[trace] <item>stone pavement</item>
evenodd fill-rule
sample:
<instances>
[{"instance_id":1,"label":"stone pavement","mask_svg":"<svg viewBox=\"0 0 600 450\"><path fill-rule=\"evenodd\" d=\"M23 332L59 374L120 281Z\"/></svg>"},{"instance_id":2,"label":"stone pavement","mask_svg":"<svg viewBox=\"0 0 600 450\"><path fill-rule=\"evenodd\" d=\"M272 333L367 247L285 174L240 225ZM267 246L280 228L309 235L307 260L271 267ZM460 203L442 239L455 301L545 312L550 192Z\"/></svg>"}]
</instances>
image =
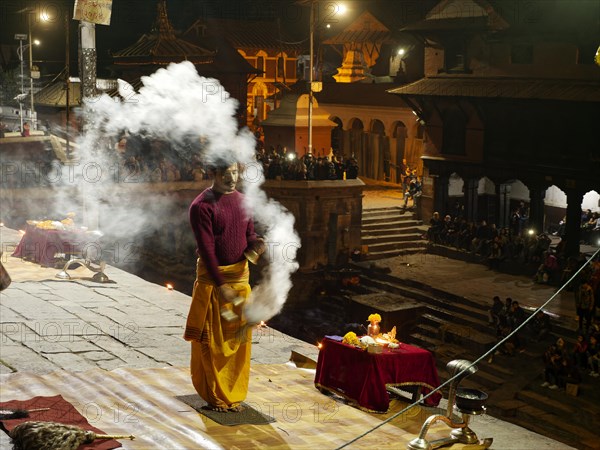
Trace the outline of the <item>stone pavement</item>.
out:
<instances>
[{"instance_id":1,"label":"stone pavement","mask_svg":"<svg viewBox=\"0 0 600 450\"><path fill-rule=\"evenodd\" d=\"M50 277L42 281L14 281L9 288L0 294L0 373L26 371L41 374L56 370L81 371L97 367L108 370L120 367L141 367L189 366L190 344L182 339L183 331L191 299L188 295L152 283L113 267L108 267L105 272L113 283L100 284L82 279L69 281L55 280ZM318 351L314 346L293 338L268 327L254 330L252 361L263 365L288 362L292 350L315 359ZM4 248L19 238L19 233L0 227ZM26 264L5 254L2 261L9 270L15 264ZM56 269L38 269L54 274Z\"/></svg>"}]
</instances>

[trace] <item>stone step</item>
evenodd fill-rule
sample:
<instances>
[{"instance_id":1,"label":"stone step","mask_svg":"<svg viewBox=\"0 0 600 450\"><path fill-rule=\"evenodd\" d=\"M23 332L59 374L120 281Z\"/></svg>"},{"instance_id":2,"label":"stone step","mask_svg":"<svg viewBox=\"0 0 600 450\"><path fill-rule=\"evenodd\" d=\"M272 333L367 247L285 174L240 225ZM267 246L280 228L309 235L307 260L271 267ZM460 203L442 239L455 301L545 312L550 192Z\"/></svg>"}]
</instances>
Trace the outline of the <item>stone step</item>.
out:
<instances>
[{"instance_id":1,"label":"stone step","mask_svg":"<svg viewBox=\"0 0 600 450\"><path fill-rule=\"evenodd\" d=\"M371 253L377 253L394 250L404 249L410 247L421 247L425 249L425 245L422 241L413 238L413 239L404 240L400 241L386 242L380 242L373 244L368 245L368 251L371 255Z\"/></svg>"},{"instance_id":2,"label":"stone step","mask_svg":"<svg viewBox=\"0 0 600 450\"><path fill-rule=\"evenodd\" d=\"M499 401L494 403L493 410L499 412L498 416L505 417L515 417L518 409L522 407L527 405L527 403L520 400L512 399L505 400Z\"/></svg>"},{"instance_id":3,"label":"stone step","mask_svg":"<svg viewBox=\"0 0 600 450\"><path fill-rule=\"evenodd\" d=\"M595 429L600 430L600 416L598 413L598 400L600 383L598 378L594 378L584 373L579 388L579 395L575 397L568 395L563 390L551 390L541 386L543 379L540 377L530 383L526 392L530 392L546 398L553 402L557 402L575 412L575 415L585 418L584 420L590 422L589 425Z\"/></svg>"},{"instance_id":4,"label":"stone step","mask_svg":"<svg viewBox=\"0 0 600 450\"><path fill-rule=\"evenodd\" d=\"M461 345L471 350L480 355L484 353L495 345L497 341L495 337L482 333L463 323L450 319L446 319L430 314L423 314L422 318L425 323L438 329L439 331L439 339L443 342L448 342L457 345Z\"/></svg>"},{"instance_id":5,"label":"stone step","mask_svg":"<svg viewBox=\"0 0 600 450\"><path fill-rule=\"evenodd\" d=\"M361 281L362 285L381 290L398 294L406 297L413 298L427 305L432 309L432 313L439 313L446 319L451 321L455 318L460 319L461 323L474 327L479 331L485 333L495 336L495 330L487 324L487 314L481 305L474 304L470 302L465 302L464 304L447 301L437 298L428 293L417 289L405 287L397 283L390 283L386 281L381 281L370 276L362 276Z\"/></svg>"},{"instance_id":6,"label":"stone step","mask_svg":"<svg viewBox=\"0 0 600 450\"><path fill-rule=\"evenodd\" d=\"M363 244L376 244L383 241L404 240L408 238L413 240L418 241L422 239L421 234L417 228L405 228L407 229L391 230L386 234L383 234L379 236L375 236L369 232L362 232L361 239Z\"/></svg>"},{"instance_id":7,"label":"stone step","mask_svg":"<svg viewBox=\"0 0 600 450\"><path fill-rule=\"evenodd\" d=\"M417 295L413 298L419 298L428 299L433 297L442 299L449 304L456 304L467 305L487 313L488 305L482 305L481 303L444 291L435 288L412 279L400 278L394 276L372 268L368 265L355 264L363 272L362 279L369 278L377 282L386 283L386 289L391 289L395 292L399 292L406 296Z\"/></svg>"},{"instance_id":8,"label":"stone step","mask_svg":"<svg viewBox=\"0 0 600 450\"><path fill-rule=\"evenodd\" d=\"M439 339L420 333L416 332L410 334L411 341L410 344L413 344L423 348L431 352L436 356L436 349L444 343Z\"/></svg>"},{"instance_id":9,"label":"stone step","mask_svg":"<svg viewBox=\"0 0 600 450\"><path fill-rule=\"evenodd\" d=\"M405 214L400 206L394 206L392 207L369 208L367 208L363 209L363 215L376 215L394 213L401 214Z\"/></svg>"},{"instance_id":10,"label":"stone step","mask_svg":"<svg viewBox=\"0 0 600 450\"><path fill-rule=\"evenodd\" d=\"M406 247L401 249L397 249L381 251L369 251L368 255L366 256L366 260L374 260L388 258L405 255L425 252L427 247L418 245L413 242L413 245L410 247Z\"/></svg>"},{"instance_id":11,"label":"stone step","mask_svg":"<svg viewBox=\"0 0 600 450\"><path fill-rule=\"evenodd\" d=\"M526 405L516 409L516 418L526 420L526 428L530 429L541 434L547 434L548 429L553 429L553 438L558 439L567 444L575 447L579 449L598 449L598 436L588 429L575 421L567 421L556 415L531 405ZM584 442L595 443L591 447Z\"/></svg>"},{"instance_id":12,"label":"stone step","mask_svg":"<svg viewBox=\"0 0 600 450\"><path fill-rule=\"evenodd\" d=\"M576 410L560 402L547 397L541 394L528 390L522 390L516 394L516 398L523 401L528 404L532 404L546 411L554 412L558 415L565 414L571 414L576 412Z\"/></svg>"},{"instance_id":13,"label":"stone step","mask_svg":"<svg viewBox=\"0 0 600 450\"><path fill-rule=\"evenodd\" d=\"M420 236L417 234L407 234L403 235L401 234L383 238L362 238L362 245L367 245L369 250L377 252L387 250L391 250L399 248L403 248L407 246L406 243L410 244L420 242Z\"/></svg>"},{"instance_id":14,"label":"stone step","mask_svg":"<svg viewBox=\"0 0 600 450\"><path fill-rule=\"evenodd\" d=\"M387 227L385 226L374 225L372 226L362 227L361 234L362 237L369 236L373 236L384 237L396 233L404 234L407 233L413 233L417 234L422 237L424 231L417 225L404 225L400 227L392 226L391 225Z\"/></svg>"},{"instance_id":15,"label":"stone step","mask_svg":"<svg viewBox=\"0 0 600 450\"><path fill-rule=\"evenodd\" d=\"M393 225L400 226L403 224L420 224L411 217L393 216L383 216L381 217L375 217L373 218L363 217L361 221L361 227L371 226L376 226Z\"/></svg>"}]
</instances>

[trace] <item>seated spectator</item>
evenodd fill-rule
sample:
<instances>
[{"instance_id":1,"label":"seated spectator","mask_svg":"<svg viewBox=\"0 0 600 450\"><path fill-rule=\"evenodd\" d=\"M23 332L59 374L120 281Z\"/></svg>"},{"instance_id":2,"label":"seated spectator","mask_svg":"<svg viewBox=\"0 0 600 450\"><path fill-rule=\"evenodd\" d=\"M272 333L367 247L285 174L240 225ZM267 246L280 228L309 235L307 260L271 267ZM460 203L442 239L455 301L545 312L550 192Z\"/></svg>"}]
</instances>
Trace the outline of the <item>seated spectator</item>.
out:
<instances>
[{"instance_id":1,"label":"seated spectator","mask_svg":"<svg viewBox=\"0 0 600 450\"><path fill-rule=\"evenodd\" d=\"M452 220L451 215L445 215L443 222L443 226L440 232L440 242L444 245L453 245L456 238L456 222Z\"/></svg>"},{"instance_id":2,"label":"seated spectator","mask_svg":"<svg viewBox=\"0 0 600 450\"><path fill-rule=\"evenodd\" d=\"M434 243L440 243L440 235L444 225L440 217L439 212L434 212L432 217L430 220L430 226L427 232L427 236L428 240Z\"/></svg>"},{"instance_id":3,"label":"seated spectator","mask_svg":"<svg viewBox=\"0 0 600 450\"><path fill-rule=\"evenodd\" d=\"M501 319L500 319L503 309L503 305L501 301L499 296L493 296L493 302L492 306L488 312L489 320L489 324L497 327L500 325Z\"/></svg>"},{"instance_id":4,"label":"seated spectator","mask_svg":"<svg viewBox=\"0 0 600 450\"><path fill-rule=\"evenodd\" d=\"M562 365L558 372L558 378L557 383L559 387L564 389L567 383L572 384L579 385L582 380L581 372L577 366L567 359L562 359Z\"/></svg>"},{"instance_id":5,"label":"seated spectator","mask_svg":"<svg viewBox=\"0 0 600 450\"><path fill-rule=\"evenodd\" d=\"M487 224L486 220L481 220L480 224L477 228L475 232L475 236L471 242L471 249L472 253L477 254L484 256L488 256L489 251L491 242L493 238L493 229Z\"/></svg>"},{"instance_id":6,"label":"seated spectator","mask_svg":"<svg viewBox=\"0 0 600 450\"><path fill-rule=\"evenodd\" d=\"M546 284L553 280L557 277L559 269L558 261L556 257L551 252L547 251L543 253L543 259L542 263L539 267L534 278L534 282L542 284Z\"/></svg>"},{"instance_id":7,"label":"seated spectator","mask_svg":"<svg viewBox=\"0 0 600 450\"><path fill-rule=\"evenodd\" d=\"M406 209L408 205L408 200L411 199L413 203L413 208L416 207L417 199L421 196L422 192L421 188L421 184L416 176L410 183L407 191L405 191L403 209Z\"/></svg>"},{"instance_id":8,"label":"seated spectator","mask_svg":"<svg viewBox=\"0 0 600 450\"><path fill-rule=\"evenodd\" d=\"M524 310L519 305L518 301L513 301L511 305L511 311L508 317L508 324L512 332L519 327L526 319L526 314ZM518 331L514 336L515 347L519 352L523 352L525 347L523 330Z\"/></svg>"},{"instance_id":9,"label":"seated spectator","mask_svg":"<svg viewBox=\"0 0 600 450\"><path fill-rule=\"evenodd\" d=\"M541 387L548 387L551 389L558 389L559 377L563 369L563 360L567 359L564 349L564 341L562 338L558 338L556 344L551 345L546 351L543 358L544 358L545 367L544 372L544 382Z\"/></svg>"},{"instance_id":10,"label":"seated spectator","mask_svg":"<svg viewBox=\"0 0 600 450\"><path fill-rule=\"evenodd\" d=\"M572 353L574 362L574 364L582 369L587 369L588 364L588 356L587 354L588 344L581 333L577 336L577 340L574 345Z\"/></svg>"},{"instance_id":11,"label":"seated spectator","mask_svg":"<svg viewBox=\"0 0 600 450\"><path fill-rule=\"evenodd\" d=\"M532 341L537 342L544 340L549 334L551 330L551 328L549 316L540 310L536 313L534 317L529 324L532 337Z\"/></svg>"},{"instance_id":12,"label":"seated spectator","mask_svg":"<svg viewBox=\"0 0 600 450\"><path fill-rule=\"evenodd\" d=\"M600 362L600 354L598 342L596 336L590 336L589 343L587 349L587 363L590 370L590 374L592 377L596 377L600 376L600 372L599 368Z\"/></svg>"},{"instance_id":13,"label":"seated spectator","mask_svg":"<svg viewBox=\"0 0 600 450\"><path fill-rule=\"evenodd\" d=\"M491 270L498 270L502 259L502 248L501 243L499 238L496 238L492 241L488 257L489 266Z\"/></svg>"}]
</instances>

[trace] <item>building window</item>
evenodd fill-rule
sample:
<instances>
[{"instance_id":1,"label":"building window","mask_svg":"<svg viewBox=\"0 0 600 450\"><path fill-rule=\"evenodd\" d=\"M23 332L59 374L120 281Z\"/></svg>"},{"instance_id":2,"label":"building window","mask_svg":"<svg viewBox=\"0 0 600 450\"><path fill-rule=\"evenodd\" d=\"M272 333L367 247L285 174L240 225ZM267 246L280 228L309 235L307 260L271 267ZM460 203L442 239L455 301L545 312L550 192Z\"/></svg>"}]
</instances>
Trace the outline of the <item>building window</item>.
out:
<instances>
[{"instance_id":1,"label":"building window","mask_svg":"<svg viewBox=\"0 0 600 450\"><path fill-rule=\"evenodd\" d=\"M258 70L265 71L264 62L264 57L260 56L258 56L256 60L256 67ZM264 75L264 73L263 74L259 74L258 77L263 77Z\"/></svg>"},{"instance_id":2,"label":"building window","mask_svg":"<svg viewBox=\"0 0 600 450\"><path fill-rule=\"evenodd\" d=\"M277 62L277 78L285 78L285 71L284 73L285 62L283 57L278 57Z\"/></svg>"},{"instance_id":3,"label":"building window","mask_svg":"<svg viewBox=\"0 0 600 450\"><path fill-rule=\"evenodd\" d=\"M512 64L533 64L533 46L526 44L516 44L511 46L511 60Z\"/></svg>"},{"instance_id":4,"label":"building window","mask_svg":"<svg viewBox=\"0 0 600 450\"><path fill-rule=\"evenodd\" d=\"M463 40L454 40L447 43L444 48L445 68L446 73L465 73L467 70L466 49Z\"/></svg>"}]
</instances>

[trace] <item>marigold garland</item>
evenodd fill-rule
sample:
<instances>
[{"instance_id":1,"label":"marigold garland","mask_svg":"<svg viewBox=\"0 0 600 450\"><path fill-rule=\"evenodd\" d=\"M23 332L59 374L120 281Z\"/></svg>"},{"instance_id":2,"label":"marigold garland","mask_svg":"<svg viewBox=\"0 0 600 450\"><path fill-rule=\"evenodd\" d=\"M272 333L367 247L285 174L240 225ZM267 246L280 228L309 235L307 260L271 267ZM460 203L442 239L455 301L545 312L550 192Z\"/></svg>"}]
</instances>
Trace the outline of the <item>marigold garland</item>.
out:
<instances>
[{"instance_id":1,"label":"marigold garland","mask_svg":"<svg viewBox=\"0 0 600 450\"><path fill-rule=\"evenodd\" d=\"M360 342L355 332L349 332L344 335L342 342L343 343L351 345L360 345Z\"/></svg>"},{"instance_id":2,"label":"marigold garland","mask_svg":"<svg viewBox=\"0 0 600 450\"><path fill-rule=\"evenodd\" d=\"M377 313L369 315L368 320L370 322L381 322L382 319L381 318L380 314Z\"/></svg>"}]
</instances>

